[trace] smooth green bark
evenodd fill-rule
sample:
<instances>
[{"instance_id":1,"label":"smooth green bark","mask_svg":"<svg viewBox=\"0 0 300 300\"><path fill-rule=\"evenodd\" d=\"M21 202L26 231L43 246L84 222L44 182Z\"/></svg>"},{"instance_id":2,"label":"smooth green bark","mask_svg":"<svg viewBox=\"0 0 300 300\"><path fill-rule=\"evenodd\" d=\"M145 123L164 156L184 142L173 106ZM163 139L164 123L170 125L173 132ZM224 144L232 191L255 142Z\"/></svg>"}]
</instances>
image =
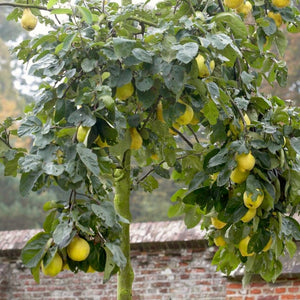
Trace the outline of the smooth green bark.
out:
<instances>
[{"instance_id":1,"label":"smooth green bark","mask_svg":"<svg viewBox=\"0 0 300 300\"><path fill-rule=\"evenodd\" d=\"M130 189L131 185L130 176L130 159L131 155L130 150L125 152L122 167L115 171L115 195L114 202L115 208L117 213L131 222L130 203L129 205L130 195ZM126 267L118 272L117 277L117 300L132 300L132 286L134 275L130 259L130 225L122 223L122 233L121 248L127 260Z\"/></svg>"}]
</instances>

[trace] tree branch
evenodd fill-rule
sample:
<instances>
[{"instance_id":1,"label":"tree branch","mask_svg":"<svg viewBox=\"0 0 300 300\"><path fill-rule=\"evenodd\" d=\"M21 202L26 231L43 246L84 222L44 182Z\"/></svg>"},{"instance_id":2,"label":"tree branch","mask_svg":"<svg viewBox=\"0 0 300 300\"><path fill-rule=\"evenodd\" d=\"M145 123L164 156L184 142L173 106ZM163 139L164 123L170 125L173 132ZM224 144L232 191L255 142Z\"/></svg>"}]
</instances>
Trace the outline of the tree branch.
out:
<instances>
[{"instance_id":1,"label":"tree branch","mask_svg":"<svg viewBox=\"0 0 300 300\"><path fill-rule=\"evenodd\" d=\"M190 130L194 137L197 143L200 143L198 138L196 134L190 125L187 125L188 129Z\"/></svg>"},{"instance_id":2,"label":"tree branch","mask_svg":"<svg viewBox=\"0 0 300 300\"><path fill-rule=\"evenodd\" d=\"M35 5L33 4L28 4L16 3L2 2L4 3L0 3L0 6L6 6L22 8L35 8L40 10L51 11L52 11L52 9L48 9L47 7Z\"/></svg>"},{"instance_id":3,"label":"tree branch","mask_svg":"<svg viewBox=\"0 0 300 300\"><path fill-rule=\"evenodd\" d=\"M188 145L190 147L193 149L193 145L181 132L172 126L173 127L170 127L173 131L177 133Z\"/></svg>"}]
</instances>

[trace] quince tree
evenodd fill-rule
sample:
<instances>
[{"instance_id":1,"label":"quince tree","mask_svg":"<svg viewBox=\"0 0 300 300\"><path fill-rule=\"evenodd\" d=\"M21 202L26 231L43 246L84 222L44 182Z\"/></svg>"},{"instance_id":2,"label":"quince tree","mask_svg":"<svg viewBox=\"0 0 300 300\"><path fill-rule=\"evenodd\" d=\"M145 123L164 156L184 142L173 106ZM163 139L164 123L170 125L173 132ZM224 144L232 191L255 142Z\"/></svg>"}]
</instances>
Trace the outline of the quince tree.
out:
<instances>
[{"instance_id":1,"label":"quince tree","mask_svg":"<svg viewBox=\"0 0 300 300\"><path fill-rule=\"evenodd\" d=\"M274 95L265 95L260 92L261 83L285 85L288 72L283 56L287 46L286 31L299 32L299 11L293 3L287 6L275 1L219 1L173 0L160 2L154 7L148 7L148 2L134 5L129 1L123 1L122 5L112 1L96 1L36 0L31 3L20 0L15 3L0 3L16 7L8 16L9 20L21 21L23 9L29 9L38 21L48 26L48 32L20 43L14 50L19 60L30 64L30 73L41 78L42 82L34 103L26 108L26 115L22 120L17 132L10 129L17 119L9 118L0 126L2 159L6 176L20 174L20 191L22 195L54 185L69 193L69 198L45 203L44 209L48 212L42 231L28 242L22 252L23 261L38 282L40 268L52 270L52 260L59 260L59 270L68 269L74 272L95 270L104 273L104 282L117 272L118 276L118 299L131 299L134 274L130 262L129 232L131 219L129 202L131 191L140 187L149 193L158 187L157 176L181 182L182 186L170 199L173 203L168 212L170 217L182 215L188 228L199 226L206 230L209 243L219 247L212 261L220 271L229 274L242 264L245 270L244 283L249 282L252 274L259 274L267 281L275 281L282 269L280 257L287 252L292 256L296 249L295 240L300 239L300 226L294 216L298 211L300 200L300 109ZM33 137L31 150L11 148L9 140L10 135ZM83 260L77 261L69 250L74 239L83 239L78 251L85 254ZM280 14L281 24L273 16Z\"/></svg>"}]
</instances>

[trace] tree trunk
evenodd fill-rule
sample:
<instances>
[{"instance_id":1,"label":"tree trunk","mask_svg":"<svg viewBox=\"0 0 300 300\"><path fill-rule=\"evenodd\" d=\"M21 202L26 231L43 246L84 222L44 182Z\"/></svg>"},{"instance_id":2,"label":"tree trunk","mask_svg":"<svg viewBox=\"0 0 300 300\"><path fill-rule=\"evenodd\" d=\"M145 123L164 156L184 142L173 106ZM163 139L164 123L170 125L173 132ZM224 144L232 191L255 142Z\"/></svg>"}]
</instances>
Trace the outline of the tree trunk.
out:
<instances>
[{"instance_id":1,"label":"tree trunk","mask_svg":"<svg viewBox=\"0 0 300 300\"><path fill-rule=\"evenodd\" d=\"M115 192L114 205L117 213L123 217L131 221L130 205L129 206L131 181L130 180L130 163L131 153L129 149L124 155L122 168L115 170ZM119 271L117 275L117 300L132 300L132 286L134 275L130 260L130 225L122 223L121 248L127 260L127 263L124 269Z\"/></svg>"}]
</instances>

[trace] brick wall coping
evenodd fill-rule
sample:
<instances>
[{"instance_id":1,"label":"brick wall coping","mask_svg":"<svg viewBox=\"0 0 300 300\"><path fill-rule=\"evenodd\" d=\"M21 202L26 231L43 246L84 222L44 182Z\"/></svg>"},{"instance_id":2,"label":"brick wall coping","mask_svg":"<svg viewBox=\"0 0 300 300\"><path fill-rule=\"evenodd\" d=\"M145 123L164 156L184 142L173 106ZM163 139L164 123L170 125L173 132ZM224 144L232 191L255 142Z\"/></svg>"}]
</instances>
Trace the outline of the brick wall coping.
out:
<instances>
[{"instance_id":1,"label":"brick wall coping","mask_svg":"<svg viewBox=\"0 0 300 300\"><path fill-rule=\"evenodd\" d=\"M197 226L191 229L187 229L183 221L169 221L165 222L155 222L135 223L131 224L131 249L156 248L174 248L194 245L205 244L204 236L204 232ZM26 230L0 231L0 256L18 256L27 241L34 235L41 231L40 229L30 229Z\"/></svg>"}]
</instances>

